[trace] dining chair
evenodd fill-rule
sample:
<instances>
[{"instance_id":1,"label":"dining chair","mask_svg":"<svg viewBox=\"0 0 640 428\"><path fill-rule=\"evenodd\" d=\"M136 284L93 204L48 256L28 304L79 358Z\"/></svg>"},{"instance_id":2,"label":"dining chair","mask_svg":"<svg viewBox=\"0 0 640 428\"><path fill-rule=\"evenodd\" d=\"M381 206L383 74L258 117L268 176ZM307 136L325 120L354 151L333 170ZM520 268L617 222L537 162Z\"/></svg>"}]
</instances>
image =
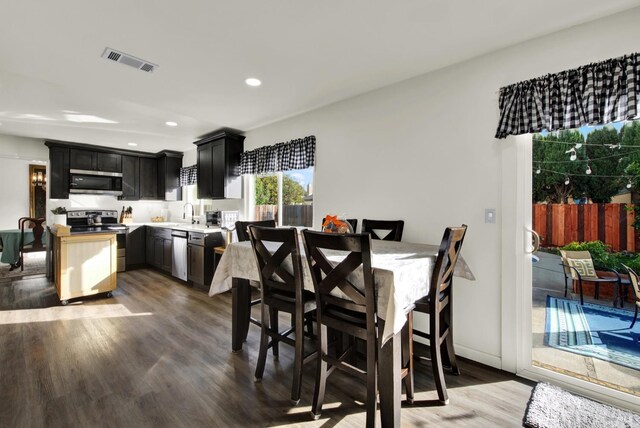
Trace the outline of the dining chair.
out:
<instances>
[{"instance_id":1,"label":"dining chair","mask_svg":"<svg viewBox=\"0 0 640 428\"><path fill-rule=\"evenodd\" d=\"M633 328L637 320L640 306L640 295L639 278L637 273L633 270L627 266L623 264L623 267L627 270L629 274L629 278L633 288L635 299L635 310L634 317L630 326L629 329Z\"/></svg>"},{"instance_id":2,"label":"dining chair","mask_svg":"<svg viewBox=\"0 0 640 428\"><path fill-rule=\"evenodd\" d=\"M345 221L350 224L352 229L353 233L357 233L356 232L358 221L358 219L346 219Z\"/></svg>"},{"instance_id":3,"label":"dining chair","mask_svg":"<svg viewBox=\"0 0 640 428\"><path fill-rule=\"evenodd\" d=\"M47 251L43 241L44 229L43 224L47 220L44 218L39 218L23 217L18 220L18 227L21 231L19 250L19 260L22 272L24 269L24 254L26 253ZM34 238L33 243L25 244L25 229L32 229Z\"/></svg>"},{"instance_id":4,"label":"dining chair","mask_svg":"<svg viewBox=\"0 0 640 428\"><path fill-rule=\"evenodd\" d=\"M249 241L249 226L276 227L276 223L274 219L269 220L253 221L237 221L235 224L235 228L237 236L239 242Z\"/></svg>"},{"instance_id":5,"label":"dining chair","mask_svg":"<svg viewBox=\"0 0 640 428\"><path fill-rule=\"evenodd\" d=\"M598 276L591 255L588 251L576 251L560 250L565 283L565 291L564 296L567 297L568 283L568 279L572 278L572 283L577 282L578 284L580 296L580 304L584 305L583 290L583 281L594 282L594 298L599 299L599 284L606 283L614 284L614 296L613 303L615 307L621 286L621 278L617 271L612 270L602 269L611 272L612 276L608 277Z\"/></svg>"},{"instance_id":6,"label":"dining chair","mask_svg":"<svg viewBox=\"0 0 640 428\"><path fill-rule=\"evenodd\" d=\"M367 234L331 234L304 230L303 235L306 255L315 291L317 322L318 326L317 341L318 354L315 387L311 413L314 419L318 419L321 414L325 393L327 378L336 368L365 379L367 388L366 397L366 426L374 427L375 421L377 387L376 368L379 331L376 320L377 314L377 299L371 262L371 236ZM328 328L364 340L366 344L366 371L347 362L355 351L353 345L342 352L330 356L328 348ZM409 367L403 367L401 374L405 382L408 398L413 400L413 391L412 374ZM345 258L338 262L332 259L337 253ZM340 292L340 297L333 293Z\"/></svg>"},{"instance_id":7,"label":"dining chair","mask_svg":"<svg viewBox=\"0 0 640 428\"><path fill-rule=\"evenodd\" d=\"M261 381L263 377L268 348L273 348L274 357L278 357L277 348L279 341L294 347L294 373L291 392L291 400L294 405L300 401L302 370L303 364L312 361L318 352L304 356L304 325L312 322L312 315L316 308L316 301L313 293L303 289L301 258L296 228L274 228L249 226L249 235L260 276L261 314L261 335L259 353L255 374L256 381ZM290 313L294 320L292 327L280 332L278 325L278 312ZM277 243L277 248L273 252L266 246ZM293 332L294 340L289 337Z\"/></svg>"},{"instance_id":8,"label":"dining chair","mask_svg":"<svg viewBox=\"0 0 640 428\"><path fill-rule=\"evenodd\" d=\"M367 233L371 234L372 239L392 241L396 241L400 242L402 239L404 225L404 221L400 220L379 220L363 219L362 224L362 233ZM389 231L385 236L379 236L375 231Z\"/></svg>"},{"instance_id":9,"label":"dining chair","mask_svg":"<svg viewBox=\"0 0 640 428\"><path fill-rule=\"evenodd\" d=\"M237 221L235 224L235 228L237 236L239 242L245 242L250 240L249 233L249 226L276 227L276 223L274 219L269 220L255 221ZM251 307L261 304L261 299L257 298L250 301L249 314L251 314ZM249 318L249 322L261 328L261 322L257 319L250 315ZM274 348L274 352L277 352L276 348ZM248 330L248 324L247 327Z\"/></svg>"},{"instance_id":10,"label":"dining chair","mask_svg":"<svg viewBox=\"0 0 640 428\"><path fill-rule=\"evenodd\" d=\"M413 334L429 340L430 357L439 400L442 404L448 404L449 400L443 370L443 352L451 368L452 373L456 375L460 374L455 355L453 340L452 299L452 284L455 266L458 259L466 232L467 226L463 225L459 227L450 227L446 228L440 245L432 276L428 295L415 303L414 312L428 314L428 322L429 334L413 328ZM412 318L414 314L410 314L410 321L414 326Z\"/></svg>"}]
</instances>

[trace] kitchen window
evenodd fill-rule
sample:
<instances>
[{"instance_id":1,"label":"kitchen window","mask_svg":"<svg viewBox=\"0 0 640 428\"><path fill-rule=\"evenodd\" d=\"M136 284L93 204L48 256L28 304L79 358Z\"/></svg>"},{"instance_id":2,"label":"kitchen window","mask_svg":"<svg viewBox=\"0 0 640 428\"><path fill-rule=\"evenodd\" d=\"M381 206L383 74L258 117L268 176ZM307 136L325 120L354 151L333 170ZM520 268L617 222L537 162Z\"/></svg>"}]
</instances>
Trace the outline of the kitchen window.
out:
<instances>
[{"instance_id":1,"label":"kitchen window","mask_svg":"<svg viewBox=\"0 0 640 428\"><path fill-rule=\"evenodd\" d=\"M277 225L288 226L298 226L311 227L313 219L313 166L305 169L255 175L253 188L254 206L254 220L261 220L276 219Z\"/></svg>"}]
</instances>

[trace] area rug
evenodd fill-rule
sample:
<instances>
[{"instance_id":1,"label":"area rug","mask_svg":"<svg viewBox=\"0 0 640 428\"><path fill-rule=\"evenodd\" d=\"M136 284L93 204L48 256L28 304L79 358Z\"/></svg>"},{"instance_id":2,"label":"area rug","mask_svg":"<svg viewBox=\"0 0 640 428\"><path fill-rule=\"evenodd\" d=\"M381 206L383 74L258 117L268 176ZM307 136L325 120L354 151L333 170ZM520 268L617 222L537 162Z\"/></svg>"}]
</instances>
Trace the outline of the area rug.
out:
<instances>
[{"instance_id":1,"label":"area rug","mask_svg":"<svg viewBox=\"0 0 640 428\"><path fill-rule=\"evenodd\" d=\"M630 412L597 402L587 398L573 394L558 387L545 383L538 383L534 389L525 414L524 426L536 428L568 428L572 427L589 428L599 428L636 427L640 426L640 416Z\"/></svg>"},{"instance_id":2,"label":"area rug","mask_svg":"<svg viewBox=\"0 0 640 428\"><path fill-rule=\"evenodd\" d=\"M39 253L25 254L24 272L19 267L12 270L10 270L10 265L6 264L0 264L0 279L11 278L18 278L22 277L42 274L46 273L46 252L37 252Z\"/></svg>"},{"instance_id":3,"label":"area rug","mask_svg":"<svg viewBox=\"0 0 640 428\"><path fill-rule=\"evenodd\" d=\"M587 303L581 306L577 301L547 296L544 344L551 347L582 355L599 359L628 367L640 371L640 322L636 323L633 330L629 329L633 316L633 312L614 307Z\"/></svg>"}]
</instances>

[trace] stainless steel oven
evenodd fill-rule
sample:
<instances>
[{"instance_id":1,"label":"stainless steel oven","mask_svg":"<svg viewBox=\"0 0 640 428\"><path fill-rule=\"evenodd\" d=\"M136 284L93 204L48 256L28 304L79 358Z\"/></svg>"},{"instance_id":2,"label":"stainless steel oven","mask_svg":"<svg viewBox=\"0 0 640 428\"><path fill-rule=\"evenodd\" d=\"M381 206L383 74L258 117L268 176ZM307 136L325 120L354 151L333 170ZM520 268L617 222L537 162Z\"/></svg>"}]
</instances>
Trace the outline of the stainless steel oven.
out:
<instances>
[{"instance_id":1,"label":"stainless steel oven","mask_svg":"<svg viewBox=\"0 0 640 428\"><path fill-rule=\"evenodd\" d=\"M68 192L78 194L95 194L122 195L122 173L70 169L70 188Z\"/></svg>"}]
</instances>

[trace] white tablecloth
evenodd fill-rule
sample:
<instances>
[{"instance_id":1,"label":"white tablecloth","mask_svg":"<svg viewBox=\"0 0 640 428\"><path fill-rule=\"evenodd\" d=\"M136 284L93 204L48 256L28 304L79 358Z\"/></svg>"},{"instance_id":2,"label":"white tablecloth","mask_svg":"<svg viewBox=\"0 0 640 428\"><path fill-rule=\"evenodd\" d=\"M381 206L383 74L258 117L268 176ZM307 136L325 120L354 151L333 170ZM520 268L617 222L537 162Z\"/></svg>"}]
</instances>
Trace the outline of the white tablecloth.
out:
<instances>
[{"instance_id":1,"label":"white tablecloth","mask_svg":"<svg viewBox=\"0 0 640 428\"><path fill-rule=\"evenodd\" d=\"M406 320L406 309L417 300L428 294L431 277L439 247L435 245L416 244L403 242L372 240L372 265L374 269L374 279L378 294L378 315L385 320L385 327L382 338L383 343L401 330ZM259 275L250 242L235 242L227 247L218 264L208 295L213 296L231 289L232 277L259 281ZM473 274L461 256L454 271L454 276L475 280ZM303 280L305 289L314 290L313 284L308 266L303 253ZM338 261L345 257L337 253L329 258ZM362 275L361 268L352 275ZM355 284L363 284L355 279Z\"/></svg>"}]
</instances>

